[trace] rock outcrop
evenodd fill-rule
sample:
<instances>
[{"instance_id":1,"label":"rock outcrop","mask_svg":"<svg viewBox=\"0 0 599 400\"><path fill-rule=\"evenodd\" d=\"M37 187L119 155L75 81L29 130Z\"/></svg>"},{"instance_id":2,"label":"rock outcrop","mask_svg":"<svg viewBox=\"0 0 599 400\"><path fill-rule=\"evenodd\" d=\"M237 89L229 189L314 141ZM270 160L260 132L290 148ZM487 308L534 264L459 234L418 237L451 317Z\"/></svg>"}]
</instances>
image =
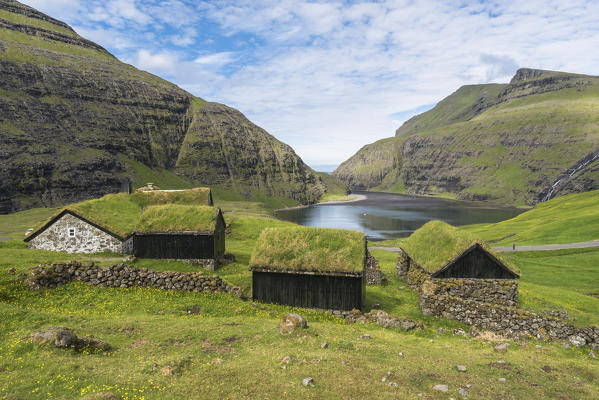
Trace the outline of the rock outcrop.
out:
<instances>
[{"instance_id":1,"label":"rock outcrop","mask_svg":"<svg viewBox=\"0 0 599 400\"><path fill-rule=\"evenodd\" d=\"M468 85L463 87L437 104L434 108L407 121L397 131L395 137L381 140L364 147L332 173L354 189L371 189L411 194L454 194L459 199L482 200L521 205L533 205L543 200L554 186L552 197L567 193L599 189L599 160L592 159L599 149L599 137L593 133L599 124L599 114L593 111L599 104L599 77L530 69L520 69L509 84Z\"/></svg>"},{"instance_id":2,"label":"rock outcrop","mask_svg":"<svg viewBox=\"0 0 599 400\"><path fill-rule=\"evenodd\" d=\"M121 62L100 46L79 36L66 24L13 0L0 0L0 159L0 214L37 206L56 206L95 197L127 188L129 183L142 184L148 174L158 175L177 184L222 186L249 195L257 190L269 196L291 198L303 203L314 203L326 190L323 182L291 149L248 120L238 111L220 104L207 102L158 77Z\"/></svg>"}]
</instances>

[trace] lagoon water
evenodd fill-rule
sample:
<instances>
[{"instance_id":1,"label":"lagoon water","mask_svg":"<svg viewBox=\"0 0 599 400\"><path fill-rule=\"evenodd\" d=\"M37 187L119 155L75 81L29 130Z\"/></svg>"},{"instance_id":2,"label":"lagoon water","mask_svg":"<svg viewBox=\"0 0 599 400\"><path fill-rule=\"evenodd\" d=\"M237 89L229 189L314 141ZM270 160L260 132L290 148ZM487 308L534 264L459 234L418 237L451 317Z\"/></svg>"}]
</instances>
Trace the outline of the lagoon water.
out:
<instances>
[{"instance_id":1,"label":"lagoon water","mask_svg":"<svg viewBox=\"0 0 599 400\"><path fill-rule=\"evenodd\" d=\"M372 240L392 239L409 236L412 232L430 220L439 219L456 226L481 223L499 222L516 216L526 210L510 207L495 206L484 203L457 201L428 197L420 197L374 192L355 192L367 196L366 200L342 204L323 204L302 208L277 211L276 215L280 218L307 226L350 229L363 232Z\"/></svg>"}]
</instances>

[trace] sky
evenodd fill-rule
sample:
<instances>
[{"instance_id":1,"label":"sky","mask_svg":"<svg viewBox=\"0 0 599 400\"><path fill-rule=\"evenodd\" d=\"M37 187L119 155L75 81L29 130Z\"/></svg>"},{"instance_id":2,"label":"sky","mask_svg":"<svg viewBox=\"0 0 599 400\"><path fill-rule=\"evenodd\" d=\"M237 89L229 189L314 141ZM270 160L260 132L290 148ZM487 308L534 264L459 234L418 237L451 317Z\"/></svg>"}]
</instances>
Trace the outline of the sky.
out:
<instances>
[{"instance_id":1,"label":"sky","mask_svg":"<svg viewBox=\"0 0 599 400\"><path fill-rule=\"evenodd\" d=\"M407 119L430 108L464 84L508 82L519 67L527 67L599 75L599 1L508 0L504 1L415 0L343 1L265 0L19 0L71 25L79 34L101 45L123 61L160 76L203 99L223 103L238 109L252 121L292 147L308 165L340 164L364 145L394 135L396 129Z\"/></svg>"}]
</instances>

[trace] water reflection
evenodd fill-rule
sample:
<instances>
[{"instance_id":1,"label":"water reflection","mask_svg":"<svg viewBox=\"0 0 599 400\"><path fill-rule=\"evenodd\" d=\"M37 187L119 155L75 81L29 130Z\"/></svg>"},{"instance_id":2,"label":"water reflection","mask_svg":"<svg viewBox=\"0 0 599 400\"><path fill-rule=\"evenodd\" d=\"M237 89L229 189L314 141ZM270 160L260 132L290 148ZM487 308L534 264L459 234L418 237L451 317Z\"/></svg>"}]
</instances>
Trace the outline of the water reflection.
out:
<instances>
[{"instance_id":1,"label":"water reflection","mask_svg":"<svg viewBox=\"0 0 599 400\"><path fill-rule=\"evenodd\" d=\"M345 204L321 205L298 209L284 210L276 213L279 218L309 226L351 229L363 232L371 239L390 239L408 236L412 232L430 220L439 219L454 225L463 225L479 223L497 222L511 218L519 214L525 210L509 207L495 207L480 203L462 202L432 198L414 197L382 193L361 192L368 195L368 199L363 201Z\"/></svg>"}]
</instances>

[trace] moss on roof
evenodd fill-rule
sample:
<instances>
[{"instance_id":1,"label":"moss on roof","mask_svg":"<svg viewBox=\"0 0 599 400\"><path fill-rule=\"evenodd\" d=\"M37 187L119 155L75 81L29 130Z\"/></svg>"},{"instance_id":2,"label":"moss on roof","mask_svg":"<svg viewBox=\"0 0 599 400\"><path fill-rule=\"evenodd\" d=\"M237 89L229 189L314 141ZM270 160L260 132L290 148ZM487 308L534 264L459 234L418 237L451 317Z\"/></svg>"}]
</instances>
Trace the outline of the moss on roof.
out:
<instances>
[{"instance_id":1,"label":"moss on roof","mask_svg":"<svg viewBox=\"0 0 599 400\"><path fill-rule=\"evenodd\" d=\"M141 191L136 192L131 195L131 200L142 207L145 207L151 205L168 204L172 203L176 204L195 205L211 205L210 198L211 189L209 188L202 187L185 190L161 191L162 190L149 191L145 192Z\"/></svg>"},{"instance_id":2,"label":"moss on roof","mask_svg":"<svg viewBox=\"0 0 599 400\"><path fill-rule=\"evenodd\" d=\"M250 262L250 268L263 268L279 271L303 271L326 272L361 273L364 267L366 254L364 233L347 230L304 227L291 227L289 228L268 228L263 230L259 238Z\"/></svg>"},{"instance_id":3,"label":"moss on roof","mask_svg":"<svg viewBox=\"0 0 599 400\"><path fill-rule=\"evenodd\" d=\"M202 206L170 204L147 207L135 227L135 232L179 232L183 231L206 232L214 232L216 225L219 209L211 206Z\"/></svg>"},{"instance_id":4,"label":"moss on roof","mask_svg":"<svg viewBox=\"0 0 599 400\"><path fill-rule=\"evenodd\" d=\"M165 191L137 192L131 195L123 193L117 194L109 194L99 198L72 204L63 208L56 214L39 224L29 237L33 236L50 221L65 209L70 210L84 218L100 226L106 230L114 233L124 238L130 235L138 222L144 208L151 205L166 204L209 205L210 199L210 188L195 188L190 190L176 191Z\"/></svg>"},{"instance_id":5,"label":"moss on roof","mask_svg":"<svg viewBox=\"0 0 599 400\"><path fill-rule=\"evenodd\" d=\"M411 259L426 271L432 274L444 267L473 245L477 243L514 272L519 273L518 270L504 260L491 249L481 240L467 232L441 221L435 220L427 223L417 230L408 238L403 241L401 246Z\"/></svg>"}]
</instances>

